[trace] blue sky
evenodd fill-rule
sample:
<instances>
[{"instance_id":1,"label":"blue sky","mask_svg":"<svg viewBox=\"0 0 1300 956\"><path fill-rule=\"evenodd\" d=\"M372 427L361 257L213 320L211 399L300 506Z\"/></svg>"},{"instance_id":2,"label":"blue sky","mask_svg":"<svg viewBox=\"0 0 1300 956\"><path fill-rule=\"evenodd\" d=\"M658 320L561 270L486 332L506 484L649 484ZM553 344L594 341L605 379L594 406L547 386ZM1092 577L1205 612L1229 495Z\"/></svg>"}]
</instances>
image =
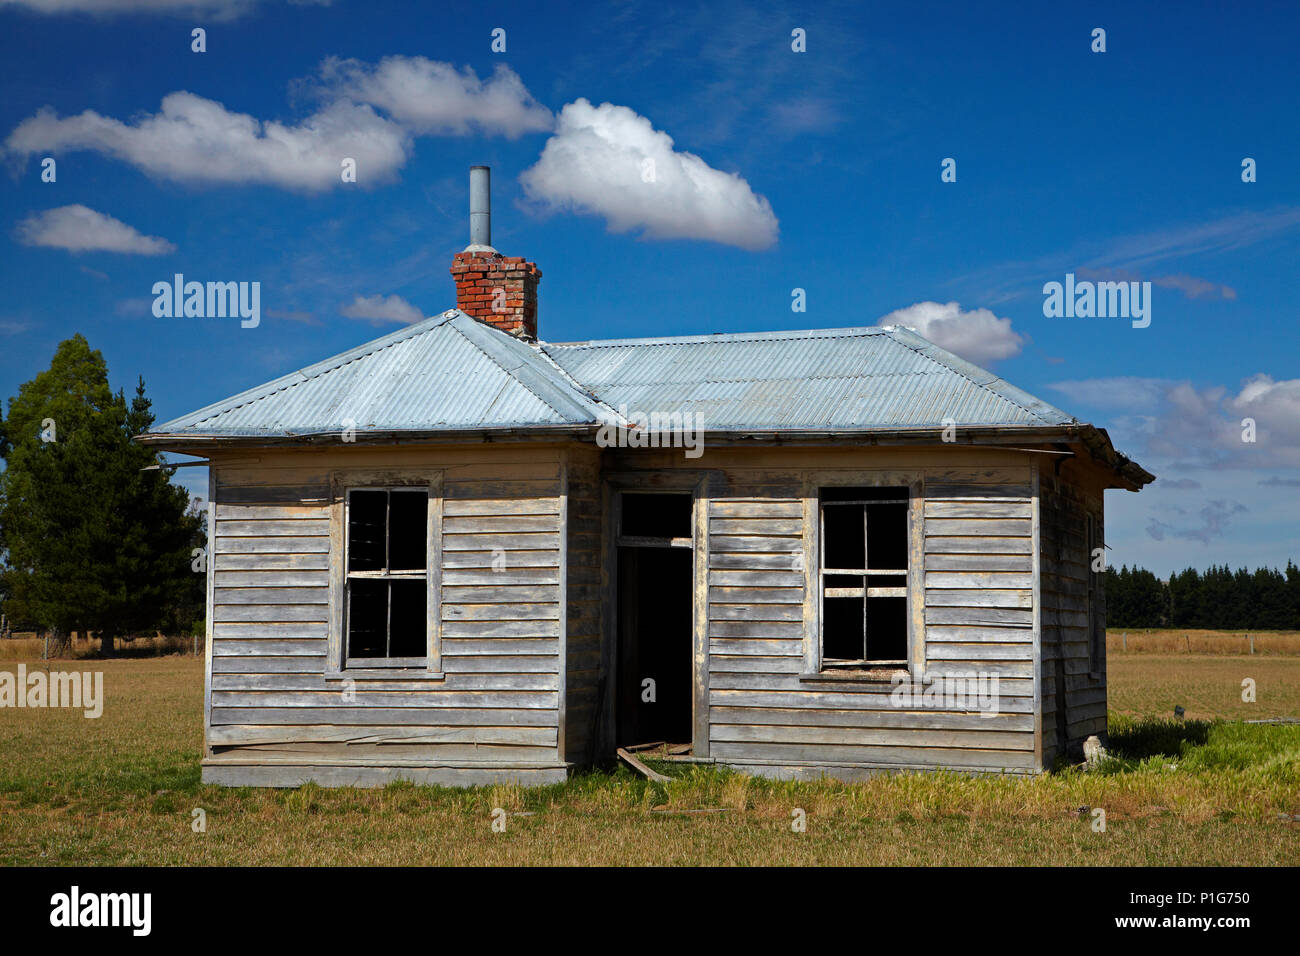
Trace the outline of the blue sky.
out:
<instances>
[{"instance_id":1,"label":"blue sky","mask_svg":"<svg viewBox=\"0 0 1300 956\"><path fill-rule=\"evenodd\" d=\"M402 315L431 314L454 305L450 258L467 243L467 166L493 166L494 246L542 267L540 333L547 340L902 323L1109 432L1116 445L1161 477L1143 493L1108 492L1107 536L1113 563L1138 563L1162 574L1191 564L1280 565L1300 554L1300 335L1300 137L1295 5L1256 4L1248 15L1216 4L889 4L417 4L111 0L0 0L0 397L46 366L59 341L79 331L106 355L115 385L129 389L142 374L161 420L183 413L395 329ZM151 286L179 272L199 281L260 281L262 323L153 317ZM1045 317L1043 285L1066 277L1152 282L1151 319ZM648 203L637 173L644 158L655 159L660 192ZM357 183L341 182L338 156L357 152ZM791 289L806 289L807 312L791 312ZM191 51L193 27L206 29L206 53ZM956 182L941 182L941 161L956 159ZM56 159L56 181L42 182L43 157ZM1256 421L1256 441L1241 441L1243 418ZM1094 28L1105 29L1106 52L1092 52ZM806 31L806 53L792 50L792 30ZM491 51L496 27L505 28L506 52ZM1244 158L1255 160L1256 182L1242 182Z\"/></svg>"}]
</instances>

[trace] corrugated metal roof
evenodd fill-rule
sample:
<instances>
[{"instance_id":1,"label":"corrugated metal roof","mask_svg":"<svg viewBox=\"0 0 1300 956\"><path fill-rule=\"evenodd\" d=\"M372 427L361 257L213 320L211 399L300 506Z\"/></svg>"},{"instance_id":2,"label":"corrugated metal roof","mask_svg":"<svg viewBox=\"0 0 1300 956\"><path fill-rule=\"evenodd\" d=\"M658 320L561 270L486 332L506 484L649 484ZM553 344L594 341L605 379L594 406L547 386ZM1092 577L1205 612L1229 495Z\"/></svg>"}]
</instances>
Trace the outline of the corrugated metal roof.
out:
<instances>
[{"instance_id":1,"label":"corrugated metal roof","mask_svg":"<svg viewBox=\"0 0 1300 956\"><path fill-rule=\"evenodd\" d=\"M539 351L453 310L410 326L349 351L154 428L152 434L225 437L286 436L337 433L350 426L359 430L412 431L521 427L588 423L599 414L599 405L570 382Z\"/></svg>"},{"instance_id":2,"label":"corrugated metal roof","mask_svg":"<svg viewBox=\"0 0 1300 956\"><path fill-rule=\"evenodd\" d=\"M621 412L697 413L708 428L719 430L767 430L878 429L936 426L949 419L959 425L1056 425L1074 422L1073 417L898 326L847 329L597 341L568 344L542 344L542 349L578 383Z\"/></svg>"},{"instance_id":3,"label":"corrugated metal roof","mask_svg":"<svg viewBox=\"0 0 1300 956\"><path fill-rule=\"evenodd\" d=\"M900 327L887 327L613 340L531 346L452 310L152 429L152 435L211 437L290 437L337 432L351 425L359 430L420 432L592 424L631 413L694 413L711 430L858 430L936 426L950 420L960 426L1041 426L1073 423L1073 417Z\"/></svg>"}]
</instances>

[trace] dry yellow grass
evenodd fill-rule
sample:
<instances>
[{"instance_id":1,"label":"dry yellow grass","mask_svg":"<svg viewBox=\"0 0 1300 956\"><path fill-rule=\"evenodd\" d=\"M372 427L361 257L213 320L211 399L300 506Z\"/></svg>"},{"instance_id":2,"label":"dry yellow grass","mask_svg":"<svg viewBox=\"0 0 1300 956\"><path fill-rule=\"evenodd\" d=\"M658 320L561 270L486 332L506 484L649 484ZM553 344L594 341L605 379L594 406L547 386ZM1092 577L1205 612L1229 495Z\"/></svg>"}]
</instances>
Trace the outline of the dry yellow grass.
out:
<instances>
[{"instance_id":1,"label":"dry yellow grass","mask_svg":"<svg viewBox=\"0 0 1300 956\"><path fill-rule=\"evenodd\" d=\"M1219 718L1229 720L1245 720L1300 716L1300 658L1249 656L1128 655L1108 658L1108 700L1110 712L1136 716L1173 717L1175 706L1184 706L1187 718ZM1242 682L1249 678L1255 682L1255 702L1242 700Z\"/></svg>"},{"instance_id":2,"label":"dry yellow grass","mask_svg":"<svg viewBox=\"0 0 1300 956\"><path fill-rule=\"evenodd\" d=\"M1181 629L1122 629L1110 628L1107 633L1107 656L1142 654L1214 656L1250 655L1253 635L1254 656L1300 656L1300 631L1224 631Z\"/></svg>"},{"instance_id":3,"label":"dry yellow grass","mask_svg":"<svg viewBox=\"0 0 1300 956\"><path fill-rule=\"evenodd\" d=\"M116 656L129 658L190 653L194 644L191 638L158 635L154 637L138 637L129 642L116 642ZM22 634L8 639L0 640L0 660L19 662L40 661L44 652L44 640L32 634ZM73 641L68 652L54 659L61 660L76 660L97 659L101 651L101 641L93 637L87 640ZM200 640L198 653L202 653L202 644Z\"/></svg>"},{"instance_id":4,"label":"dry yellow grass","mask_svg":"<svg viewBox=\"0 0 1300 956\"><path fill-rule=\"evenodd\" d=\"M882 776L861 784L772 782L703 768L660 788L624 772L584 774L561 786L532 790L509 786L460 791L402 785L376 790L229 790L200 784L202 661L177 656L129 660L55 662L53 669L103 669L109 698L99 721L68 711L0 710L0 864L291 864L582 865L713 864L1296 865L1300 854L1300 773L1298 728L1252 728L1257 743L1238 751L1228 738L1213 762L1155 756L1139 768L1110 773L1069 772L1037 778L970 778L947 773ZM1238 660L1128 656L1111 661L1113 700L1130 712L1163 712L1166 701L1179 697L1191 713L1234 715L1230 694ZM1295 659L1252 658L1263 701L1286 701L1286 687L1299 685ZM1081 807L1105 808L1107 832L1095 833ZM492 810L498 806L509 813L505 833L492 832ZM807 811L807 833L791 831L791 813ZM206 833L191 830L194 809L206 812ZM1234 754L1248 752L1248 766L1233 766Z\"/></svg>"}]
</instances>

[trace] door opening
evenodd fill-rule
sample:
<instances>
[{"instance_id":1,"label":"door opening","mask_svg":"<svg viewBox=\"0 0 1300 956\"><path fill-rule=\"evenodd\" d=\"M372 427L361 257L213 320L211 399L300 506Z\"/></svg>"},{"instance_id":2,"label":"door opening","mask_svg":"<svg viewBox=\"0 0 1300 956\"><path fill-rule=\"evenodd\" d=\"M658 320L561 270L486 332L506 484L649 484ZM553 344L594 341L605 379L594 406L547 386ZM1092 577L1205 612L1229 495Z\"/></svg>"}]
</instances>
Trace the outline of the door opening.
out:
<instances>
[{"instance_id":1,"label":"door opening","mask_svg":"<svg viewBox=\"0 0 1300 956\"><path fill-rule=\"evenodd\" d=\"M670 745L690 745L693 734L693 557L691 529L692 495L622 493L621 498L617 576L618 638L617 657L616 746L630 747L660 742Z\"/></svg>"}]
</instances>

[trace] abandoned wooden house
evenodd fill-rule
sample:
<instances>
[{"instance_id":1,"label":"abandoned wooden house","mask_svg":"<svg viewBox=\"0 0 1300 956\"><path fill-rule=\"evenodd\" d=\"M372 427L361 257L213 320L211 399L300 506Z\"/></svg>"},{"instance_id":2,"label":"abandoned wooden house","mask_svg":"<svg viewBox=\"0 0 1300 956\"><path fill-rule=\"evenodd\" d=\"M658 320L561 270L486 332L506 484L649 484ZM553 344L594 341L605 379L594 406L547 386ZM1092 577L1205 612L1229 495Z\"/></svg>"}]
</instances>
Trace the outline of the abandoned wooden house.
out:
<instances>
[{"instance_id":1,"label":"abandoned wooden house","mask_svg":"<svg viewBox=\"0 0 1300 956\"><path fill-rule=\"evenodd\" d=\"M551 343L537 339L537 266L491 249L482 170L472 173L471 246L454 257L458 307L160 426L142 440L210 461L204 780L229 785L375 785L398 778L455 785L558 782L574 767L610 758L617 748L665 741L670 759L712 762L764 775L856 777L890 768L1039 773L1106 727L1105 597L1099 570L1105 488L1138 490L1154 477L1115 451L1106 434L898 326Z\"/></svg>"}]
</instances>

